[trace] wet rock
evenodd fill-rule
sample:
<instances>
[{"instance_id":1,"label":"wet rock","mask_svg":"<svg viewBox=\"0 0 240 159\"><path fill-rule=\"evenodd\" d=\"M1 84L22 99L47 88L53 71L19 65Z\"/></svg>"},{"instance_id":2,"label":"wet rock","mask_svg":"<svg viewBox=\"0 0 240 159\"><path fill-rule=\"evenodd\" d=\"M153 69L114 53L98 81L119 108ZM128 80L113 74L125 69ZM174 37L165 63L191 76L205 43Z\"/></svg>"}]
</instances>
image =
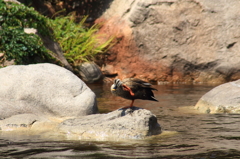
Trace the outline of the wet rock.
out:
<instances>
[{"instance_id":1,"label":"wet rock","mask_svg":"<svg viewBox=\"0 0 240 159\"><path fill-rule=\"evenodd\" d=\"M5 131L9 131L18 129L23 128L31 128L32 125L36 122L40 120L41 118L36 115L32 114L18 114L2 120L0 120L0 130ZM43 118L42 119L43 121Z\"/></svg>"},{"instance_id":2,"label":"wet rock","mask_svg":"<svg viewBox=\"0 0 240 159\"><path fill-rule=\"evenodd\" d=\"M100 81L103 79L103 75L100 69L95 63L91 62L86 62L77 67L79 71L81 77L84 81L88 83L92 83Z\"/></svg>"},{"instance_id":3,"label":"wet rock","mask_svg":"<svg viewBox=\"0 0 240 159\"><path fill-rule=\"evenodd\" d=\"M197 104L195 105L195 109L196 109L203 113L240 113L240 80L236 80L238 81L235 81L223 84L218 86L214 88L210 91L201 97Z\"/></svg>"},{"instance_id":4,"label":"wet rock","mask_svg":"<svg viewBox=\"0 0 240 159\"><path fill-rule=\"evenodd\" d=\"M77 117L97 113L98 111L95 94L86 86L87 85L71 72L63 68L53 64L37 64L33 65L17 65L5 67L0 69L0 79L1 83L0 92L0 118L7 118L19 114L34 114L39 116L56 117L60 118L71 117Z\"/></svg>"},{"instance_id":5,"label":"wet rock","mask_svg":"<svg viewBox=\"0 0 240 159\"><path fill-rule=\"evenodd\" d=\"M131 1L125 0L114 0L111 5L97 22L104 24L98 34L104 33L110 36L115 36L118 42L111 50L106 63L114 66L118 74L118 78L133 77L154 81L185 82L214 82L216 83L239 79L240 66L239 62L240 33L238 25L240 23L239 14L239 10L240 4L238 0L233 0L230 2L223 0L218 0L218 5L213 1L209 1L195 0L191 1L187 0L170 0L166 1L158 0L151 1L135 0Z\"/></svg>"},{"instance_id":6,"label":"wet rock","mask_svg":"<svg viewBox=\"0 0 240 159\"><path fill-rule=\"evenodd\" d=\"M157 123L157 119L155 115L154 115L149 111L145 109L134 107L132 111L131 109L116 110L107 114L99 114L86 116L73 119L69 119L61 123L59 127L60 132L66 135L66 138L71 139L81 139L102 140L113 140L136 139L142 139L147 136L156 135L161 133L161 126Z\"/></svg>"}]
</instances>

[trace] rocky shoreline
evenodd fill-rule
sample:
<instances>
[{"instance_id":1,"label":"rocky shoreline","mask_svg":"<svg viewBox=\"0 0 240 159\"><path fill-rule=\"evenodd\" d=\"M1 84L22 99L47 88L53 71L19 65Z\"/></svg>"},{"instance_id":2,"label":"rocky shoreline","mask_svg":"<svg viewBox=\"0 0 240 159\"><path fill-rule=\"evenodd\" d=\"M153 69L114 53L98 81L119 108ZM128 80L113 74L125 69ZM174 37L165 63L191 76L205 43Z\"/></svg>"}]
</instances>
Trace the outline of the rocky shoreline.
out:
<instances>
[{"instance_id":1,"label":"rocky shoreline","mask_svg":"<svg viewBox=\"0 0 240 159\"><path fill-rule=\"evenodd\" d=\"M40 134L43 132L52 133L56 133L72 139L109 140L142 139L148 136L160 134L161 132L161 128L157 121L157 117L148 110L135 107L132 109L123 109L116 110L107 114L98 114L98 110L95 93L92 92L84 82L67 69L53 64L46 64L24 65L18 65L10 66L0 69L0 78L2 86L0 88L0 130L3 132L16 132L20 131L35 132L35 134Z\"/></svg>"}]
</instances>

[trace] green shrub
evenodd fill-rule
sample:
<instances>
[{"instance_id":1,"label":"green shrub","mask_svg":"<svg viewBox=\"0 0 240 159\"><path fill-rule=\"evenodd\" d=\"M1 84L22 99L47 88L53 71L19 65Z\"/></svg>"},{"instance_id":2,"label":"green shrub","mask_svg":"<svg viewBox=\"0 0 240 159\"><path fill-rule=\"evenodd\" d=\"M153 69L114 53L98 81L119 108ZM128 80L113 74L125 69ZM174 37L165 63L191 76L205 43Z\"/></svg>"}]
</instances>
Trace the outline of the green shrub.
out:
<instances>
[{"instance_id":1,"label":"green shrub","mask_svg":"<svg viewBox=\"0 0 240 159\"><path fill-rule=\"evenodd\" d=\"M40 61L47 60L51 59L51 57L48 53L48 51L43 45L42 41L37 35L33 34L28 34L24 32L24 28L36 28L41 35L46 35L50 36L50 30L46 18L33 9L20 4L18 4L11 2L4 2L0 0L0 24L1 28L0 29L0 51L4 53L4 58L8 60L14 59L16 64L23 64L36 63Z\"/></svg>"},{"instance_id":2,"label":"green shrub","mask_svg":"<svg viewBox=\"0 0 240 159\"><path fill-rule=\"evenodd\" d=\"M8 60L10 60L14 59L16 64L23 64L36 63L42 60L42 59L46 59L49 58L47 52L48 52L46 48L43 45L41 40L37 35L33 34L27 34L21 30L23 29L21 28L17 28L11 29L7 28L0 32L0 36L1 38L0 40L1 46L0 48L5 52L7 61Z\"/></svg>"},{"instance_id":3,"label":"green shrub","mask_svg":"<svg viewBox=\"0 0 240 159\"><path fill-rule=\"evenodd\" d=\"M32 34L28 34L24 32L24 28L34 28L43 36L48 36L57 41L60 45L64 51L64 55L69 62L74 65L77 65L82 62L92 60L98 53L103 53L113 45L112 40L114 39L111 38L105 42L100 43L99 37L96 33L99 29L99 25L95 25L90 28L87 28L83 25L86 19L86 17L79 23L74 23L74 16L60 17L55 18L54 20L47 18L40 14L32 8L27 7L21 4L17 4L12 2L4 2L0 0L0 52L4 53L4 58L8 60L14 59L16 64L27 64L41 62L47 62L52 60L51 52L45 48L39 36Z\"/></svg>"},{"instance_id":4,"label":"green shrub","mask_svg":"<svg viewBox=\"0 0 240 159\"><path fill-rule=\"evenodd\" d=\"M74 15L63 17L58 17L51 21L50 22L51 25L54 30L54 36L61 46L64 52L64 55L69 62L76 66L84 61L88 61L93 60L93 59L97 54L106 52L113 44L113 42L112 44L113 38L111 38L106 41L102 43L100 41L100 36L96 34L95 34L99 29L100 25L94 25L89 28L84 27L84 23L87 17L83 18L81 22L77 23L74 22Z\"/></svg>"}]
</instances>

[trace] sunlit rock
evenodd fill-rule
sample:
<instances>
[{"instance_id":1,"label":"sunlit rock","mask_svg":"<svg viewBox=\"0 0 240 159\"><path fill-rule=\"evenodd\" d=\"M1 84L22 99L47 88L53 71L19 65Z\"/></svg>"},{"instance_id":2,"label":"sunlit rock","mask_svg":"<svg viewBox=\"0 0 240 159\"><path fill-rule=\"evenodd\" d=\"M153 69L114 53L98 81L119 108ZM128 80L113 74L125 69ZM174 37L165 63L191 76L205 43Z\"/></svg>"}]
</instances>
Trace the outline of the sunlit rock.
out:
<instances>
[{"instance_id":1,"label":"sunlit rock","mask_svg":"<svg viewBox=\"0 0 240 159\"><path fill-rule=\"evenodd\" d=\"M134 106L133 110L129 109L123 109L116 110L107 114L99 114L86 116L73 119L69 119L61 123L59 127L59 131L65 135L67 139L79 139L102 140L113 140L136 139L142 139L148 136L160 134L161 132L161 128L157 121L157 117L148 110L135 107Z\"/></svg>"},{"instance_id":2,"label":"sunlit rock","mask_svg":"<svg viewBox=\"0 0 240 159\"><path fill-rule=\"evenodd\" d=\"M71 72L69 70L53 64L37 64L33 65L18 65L10 66L0 69L0 79L1 83L0 92L0 132L10 132L14 133L21 132L46 134L44 133L61 135L66 139L112 140L135 139L142 139L148 136L155 135L161 133L161 128L157 121L157 117L147 110L135 107L132 109L121 109L105 114L94 114L98 112L95 94L87 86L87 85Z\"/></svg>"},{"instance_id":3,"label":"sunlit rock","mask_svg":"<svg viewBox=\"0 0 240 159\"><path fill-rule=\"evenodd\" d=\"M201 97L201 98L196 105L195 108L201 112L206 113L240 113L240 80L236 80L238 81L235 81L223 84L214 88L210 91Z\"/></svg>"},{"instance_id":4,"label":"sunlit rock","mask_svg":"<svg viewBox=\"0 0 240 159\"><path fill-rule=\"evenodd\" d=\"M30 129L34 123L40 120L44 121L44 120L43 116L42 118L34 114L17 114L19 115L14 115L10 117L3 120L0 120L0 130L5 131L22 130L30 130Z\"/></svg>"},{"instance_id":5,"label":"sunlit rock","mask_svg":"<svg viewBox=\"0 0 240 159\"><path fill-rule=\"evenodd\" d=\"M18 65L10 66L0 69L0 79L1 83L0 92L0 118L6 118L14 115L21 114L30 113L38 115L42 115L52 117L57 117L61 118L66 117L77 117L97 113L98 111L95 95L85 83L71 72L59 66L52 64L38 64L34 65Z\"/></svg>"},{"instance_id":6,"label":"sunlit rock","mask_svg":"<svg viewBox=\"0 0 240 159\"><path fill-rule=\"evenodd\" d=\"M118 41L111 50L105 61L114 66L119 78L134 77L144 79L151 81L188 82L203 82L220 83L232 80L236 80L240 78L240 58L239 54L240 40L240 33L238 24L240 23L239 14L240 5L239 0L233 0L229 1L223 0L214 1L206 0L196 0L192 1L186 0L131 0L114 0L106 11L97 21L103 25L98 33L100 34L104 33L110 37L114 36Z\"/></svg>"}]
</instances>

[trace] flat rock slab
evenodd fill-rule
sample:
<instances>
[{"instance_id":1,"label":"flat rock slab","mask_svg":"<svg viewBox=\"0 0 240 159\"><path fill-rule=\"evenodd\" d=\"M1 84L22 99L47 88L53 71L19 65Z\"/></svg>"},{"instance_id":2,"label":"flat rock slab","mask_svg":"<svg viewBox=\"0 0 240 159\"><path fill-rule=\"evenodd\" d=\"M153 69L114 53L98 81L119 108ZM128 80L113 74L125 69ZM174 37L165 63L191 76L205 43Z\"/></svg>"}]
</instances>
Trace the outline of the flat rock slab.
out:
<instances>
[{"instance_id":1,"label":"flat rock slab","mask_svg":"<svg viewBox=\"0 0 240 159\"><path fill-rule=\"evenodd\" d=\"M107 140L112 140L137 139L142 139L148 136L160 134L161 132L161 128L157 121L156 116L152 114L149 110L133 107L133 109L122 109L116 110L107 114L96 114L78 118L66 120L59 125L59 131L64 134L65 134L68 139L82 139Z\"/></svg>"},{"instance_id":2,"label":"flat rock slab","mask_svg":"<svg viewBox=\"0 0 240 159\"><path fill-rule=\"evenodd\" d=\"M5 131L10 131L19 129L23 128L24 129L28 128L27 129L31 128L32 125L36 122L40 120L40 117L37 116L33 114L17 114L19 115L15 115L10 117L3 120L0 120L0 130Z\"/></svg>"},{"instance_id":3,"label":"flat rock slab","mask_svg":"<svg viewBox=\"0 0 240 159\"><path fill-rule=\"evenodd\" d=\"M130 140L143 139L149 136L153 135L157 135L161 133L161 128L157 121L156 116L152 114L149 110L143 109L136 107L131 108L133 109L121 109L105 114L96 114L69 119L63 120L52 120L48 119L43 116L39 116L32 114L21 114L15 115L5 119L0 120L0 127L1 133L8 133L16 135L16 136L22 133L29 134L39 135L45 138L49 138L69 140L82 140L105 141L119 141Z\"/></svg>"},{"instance_id":4,"label":"flat rock slab","mask_svg":"<svg viewBox=\"0 0 240 159\"><path fill-rule=\"evenodd\" d=\"M214 88L210 91L201 97L197 104L195 105L195 109L196 109L203 113L240 113L240 80L236 80L238 81L235 81L223 84L218 86Z\"/></svg>"}]
</instances>

